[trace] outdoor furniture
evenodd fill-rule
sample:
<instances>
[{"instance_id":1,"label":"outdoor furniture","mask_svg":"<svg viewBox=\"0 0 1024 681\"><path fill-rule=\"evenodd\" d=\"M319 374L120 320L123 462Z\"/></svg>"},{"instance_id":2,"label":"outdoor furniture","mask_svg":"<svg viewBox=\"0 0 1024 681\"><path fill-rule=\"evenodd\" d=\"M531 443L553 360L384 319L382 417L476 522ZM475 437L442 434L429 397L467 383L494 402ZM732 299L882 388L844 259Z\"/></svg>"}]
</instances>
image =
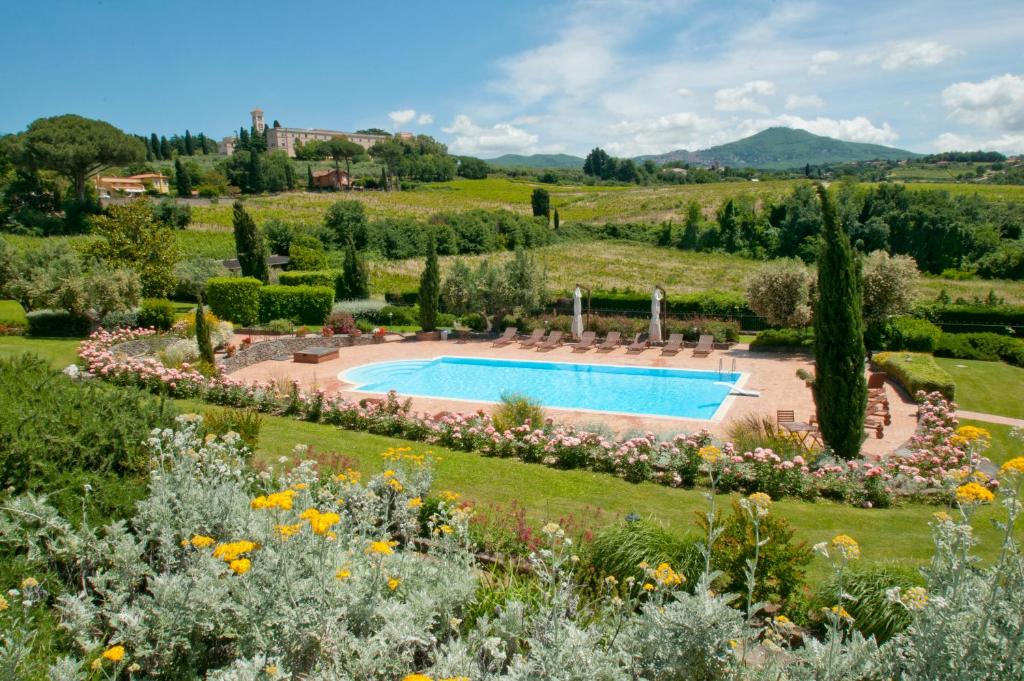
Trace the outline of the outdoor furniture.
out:
<instances>
[{"instance_id":1,"label":"outdoor furniture","mask_svg":"<svg viewBox=\"0 0 1024 681\"><path fill-rule=\"evenodd\" d=\"M810 422L799 422L795 420L795 412L792 410L778 410L776 414L776 422L779 429L785 432L799 442L801 446L806 447L808 439L811 439L817 429L815 423L815 419L812 415Z\"/></svg>"},{"instance_id":2,"label":"outdoor furniture","mask_svg":"<svg viewBox=\"0 0 1024 681\"><path fill-rule=\"evenodd\" d=\"M683 335L680 333L672 333L665 345L661 350L662 354L676 355L681 350L683 342Z\"/></svg>"},{"instance_id":3,"label":"outdoor furniture","mask_svg":"<svg viewBox=\"0 0 1024 681\"><path fill-rule=\"evenodd\" d=\"M621 334L617 331L610 331L604 341L595 348L600 352L610 351L618 347Z\"/></svg>"},{"instance_id":4,"label":"outdoor furniture","mask_svg":"<svg viewBox=\"0 0 1024 681\"><path fill-rule=\"evenodd\" d=\"M297 363L302 363L317 364L334 359L339 358L339 350L335 347L312 347L293 353L293 361Z\"/></svg>"},{"instance_id":5,"label":"outdoor furniture","mask_svg":"<svg viewBox=\"0 0 1024 681\"><path fill-rule=\"evenodd\" d=\"M627 352L641 352L649 347L649 340L646 334L642 333L637 333L634 338L633 342L627 346Z\"/></svg>"},{"instance_id":6,"label":"outdoor furniture","mask_svg":"<svg viewBox=\"0 0 1024 681\"><path fill-rule=\"evenodd\" d=\"M561 339L563 332L558 330L554 330L549 335L547 339L537 345L537 350L549 350L561 345Z\"/></svg>"},{"instance_id":7,"label":"outdoor furniture","mask_svg":"<svg viewBox=\"0 0 1024 681\"><path fill-rule=\"evenodd\" d=\"M704 334L699 337L697 345L693 351L693 357L705 357L709 355L713 352L713 347L714 339L712 335Z\"/></svg>"},{"instance_id":8,"label":"outdoor furniture","mask_svg":"<svg viewBox=\"0 0 1024 681\"><path fill-rule=\"evenodd\" d=\"M579 342L567 344L572 347L574 352L588 351L592 347L596 339L596 333L591 331L582 332Z\"/></svg>"},{"instance_id":9,"label":"outdoor furniture","mask_svg":"<svg viewBox=\"0 0 1024 681\"><path fill-rule=\"evenodd\" d=\"M864 427L866 430L873 431L877 439L882 439L884 434L884 425L882 420L869 417L865 418Z\"/></svg>"},{"instance_id":10,"label":"outdoor furniture","mask_svg":"<svg viewBox=\"0 0 1024 681\"><path fill-rule=\"evenodd\" d=\"M529 348L534 346L541 342L545 333L544 327L540 328L535 328L532 332L530 336L520 342L521 347L525 348Z\"/></svg>"},{"instance_id":11,"label":"outdoor furniture","mask_svg":"<svg viewBox=\"0 0 1024 681\"><path fill-rule=\"evenodd\" d=\"M517 327L509 327L505 329L503 334L499 338L495 340L492 347L501 347L515 342L515 338L517 331Z\"/></svg>"}]
</instances>

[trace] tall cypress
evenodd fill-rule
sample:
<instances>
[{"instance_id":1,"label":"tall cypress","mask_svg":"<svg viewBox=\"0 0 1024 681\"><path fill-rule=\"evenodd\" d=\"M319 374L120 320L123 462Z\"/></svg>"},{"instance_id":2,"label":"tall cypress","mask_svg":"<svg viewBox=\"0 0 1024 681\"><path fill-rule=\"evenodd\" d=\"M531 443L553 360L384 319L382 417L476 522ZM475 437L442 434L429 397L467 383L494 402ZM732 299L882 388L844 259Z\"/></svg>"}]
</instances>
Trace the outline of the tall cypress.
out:
<instances>
[{"instance_id":1,"label":"tall cypress","mask_svg":"<svg viewBox=\"0 0 1024 681\"><path fill-rule=\"evenodd\" d=\"M154 131L150 137L150 146L152 149L154 157L159 160L163 159L161 147L159 139Z\"/></svg>"},{"instance_id":2,"label":"tall cypress","mask_svg":"<svg viewBox=\"0 0 1024 681\"><path fill-rule=\"evenodd\" d=\"M194 155L195 148L193 139L189 130L186 129L184 140L184 144L185 154L189 156Z\"/></svg>"},{"instance_id":3,"label":"tall cypress","mask_svg":"<svg viewBox=\"0 0 1024 681\"><path fill-rule=\"evenodd\" d=\"M195 332L201 361L210 365L214 365L215 361L214 350L212 345L210 329L209 325L205 317L202 295L201 292L198 297L198 303L195 314Z\"/></svg>"},{"instance_id":4,"label":"tall cypress","mask_svg":"<svg viewBox=\"0 0 1024 681\"><path fill-rule=\"evenodd\" d=\"M816 188L822 207L821 247L818 258L818 295L814 317L816 375L813 390L819 424L824 441L840 458L851 459L859 456L862 439L867 396L863 334L861 272L859 261L842 226L837 219L834 206L825 188L819 184Z\"/></svg>"},{"instance_id":5,"label":"tall cypress","mask_svg":"<svg viewBox=\"0 0 1024 681\"><path fill-rule=\"evenodd\" d=\"M558 231L560 227L560 218L559 213L556 208L553 213L553 226L555 231Z\"/></svg>"},{"instance_id":6,"label":"tall cypress","mask_svg":"<svg viewBox=\"0 0 1024 681\"><path fill-rule=\"evenodd\" d=\"M175 159L175 177L177 192L180 197L190 197L192 189L191 180L188 170L182 162L180 158Z\"/></svg>"},{"instance_id":7,"label":"tall cypress","mask_svg":"<svg viewBox=\"0 0 1024 681\"><path fill-rule=\"evenodd\" d=\"M310 164L307 164L307 190L312 191L314 190L314 181L313 172Z\"/></svg>"},{"instance_id":8,"label":"tall cypress","mask_svg":"<svg viewBox=\"0 0 1024 681\"><path fill-rule=\"evenodd\" d=\"M369 296L368 273L364 260L358 255L353 238L350 236L347 242L343 264L343 280L346 299L365 299Z\"/></svg>"},{"instance_id":9,"label":"tall cypress","mask_svg":"<svg viewBox=\"0 0 1024 681\"><path fill-rule=\"evenodd\" d=\"M161 157L165 160L170 160L173 156L171 144L165 136L161 136L160 141Z\"/></svg>"},{"instance_id":10,"label":"tall cypress","mask_svg":"<svg viewBox=\"0 0 1024 681\"><path fill-rule=\"evenodd\" d=\"M433 331L437 325L437 317L440 295L440 277L435 237L432 231L428 236L426 261L425 268L420 278L419 297L419 321L423 331Z\"/></svg>"},{"instance_id":11,"label":"tall cypress","mask_svg":"<svg viewBox=\"0 0 1024 681\"><path fill-rule=\"evenodd\" d=\"M239 200L233 204L233 223L237 257L239 262L242 275L257 278L265 284L269 281L268 249L262 233Z\"/></svg>"}]
</instances>

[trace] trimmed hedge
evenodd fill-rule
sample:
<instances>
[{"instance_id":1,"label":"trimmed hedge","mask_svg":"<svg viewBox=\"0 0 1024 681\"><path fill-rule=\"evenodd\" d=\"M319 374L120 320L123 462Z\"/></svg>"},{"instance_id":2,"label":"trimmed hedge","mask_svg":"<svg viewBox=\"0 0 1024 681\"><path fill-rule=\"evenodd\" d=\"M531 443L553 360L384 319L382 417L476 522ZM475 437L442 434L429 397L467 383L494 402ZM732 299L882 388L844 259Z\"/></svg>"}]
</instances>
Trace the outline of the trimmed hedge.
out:
<instances>
[{"instance_id":1,"label":"trimmed hedge","mask_svg":"<svg viewBox=\"0 0 1024 681\"><path fill-rule=\"evenodd\" d=\"M769 329L759 332L750 345L751 350L762 349L805 349L809 352L812 348L814 339L813 328L795 328Z\"/></svg>"},{"instance_id":2,"label":"trimmed hedge","mask_svg":"<svg viewBox=\"0 0 1024 681\"><path fill-rule=\"evenodd\" d=\"M342 279L343 272L339 270L312 270L308 271L293 271L280 273L278 284L288 286L317 286L331 288L334 292L335 299L342 299L344 285Z\"/></svg>"},{"instance_id":3,"label":"trimmed hedge","mask_svg":"<svg viewBox=\"0 0 1024 681\"><path fill-rule=\"evenodd\" d=\"M1005 335L1021 334L1024 330L1024 306L1000 305L996 306L972 304L937 305L933 304L917 307L917 313L935 323L945 331L961 333L974 332L987 332Z\"/></svg>"},{"instance_id":4,"label":"trimmed hedge","mask_svg":"<svg viewBox=\"0 0 1024 681\"><path fill-rule=\"evenodd\" d=\"M260 290L263 284L258 279L247 277L219 277L209 279L206 284L206 302L217 317L242 325L250 325L256 323L260 318Z\"/></svg>"},{"instance_id":5,"label":"trimmed hedge","mask_svg":"<svg viewBox=\"0 0 1024 681\"><path fill-rule=\"evenodd\" d=\"M24 310L19 302L12 300L0 300L0 335L15 335L23 333L28 329L28 319Z\"/></svg>"},{"instance_id":6,"label":"trimmed hedge","mask_svg":"<svg viewBox=\"0 0 1024 681\"><path fill-rule=\"evenodd\" d=\"M922 353L898 352L884 352L873 355L873 361L878 369L885 372L898 381L911 396L922 390L928 392L939 391L947 400L953 400L955 396L955 384L952 377L936 363L933 355Z\"/></svg>"},{"instance_id":7,"label":"trimmed hedge","mask_svg":"<svg viewBox=\"0 0 1024 681\"><path fill-rule=\"evenodd\" d=\"M755 316L748 306L744 294L718 291L707 291L702 293L688 294L667 294L667 310L671 314L736 315ZM619 293L597 292L590 295L590 305L593 310L650 313L651 297L649 293ZM572 297L563 297L556 300L556 308L572 307Z\"/></svg>"},{"instance_id":8,"label":"trimmed hedge","mask_svg":"<svg viewBox=\"0 0 1024 681\"><path fill-rule=\"evenodd\" d=\"M1024 341L1014 338L993 333L977 333L955 334L948 333L942 335L934 354L937 356L972 360L995 361L1001 360L1017 366L1024 366Z\"/></svg>"},{"instance_id":9,"label":"trimmed hedge","mask_svg":"<svg viewBox=\"0 0 1024 681\"><path fill-rule=\"evenodd\" d=\"M160 331L168 331L175 322L175 311L173 303L168 299L147 298L142 301L136 317L137 325L143 327L152 327Z\"/></svg>"},{"instance_id":10,"label":"trimmed hedge","mask_svg":"<svg viewBox=\"0 0 1024 681\"><path fill-rule=\"evenodd\" d=\"M322 325L330 313L334 300L334 289L320 286L294 286L274 285L261 287L258 292L259 306L259 319L263 323L278 319L289 319L299 324Z\"/></svg>"},{"instance_id":11,"label":"trimmed hedge","mask_svg":"<svg viewBox=\"0 0 1024 681\"><path fill-rule=\"evenodd\" d=\"M86 337L92 329L92 320L85 316L73 314L65 310L51 310L46 309L33 311L27 314L29 335L43 337Z\"/></svg>"},{"instance_id":12,"label":"trimmed hedge","mask_svg":"<svg viewBox=\"0 0 1024 681\"><path fill-rule=\"evenodd\" d=\"M925 319L910 317L899 317L889 320L885 325L881 342L881 347L886 350L893 351L905 350L921 352L933 352L938 345L942 332L940 328Z\"/></svg>"}]
</instances>

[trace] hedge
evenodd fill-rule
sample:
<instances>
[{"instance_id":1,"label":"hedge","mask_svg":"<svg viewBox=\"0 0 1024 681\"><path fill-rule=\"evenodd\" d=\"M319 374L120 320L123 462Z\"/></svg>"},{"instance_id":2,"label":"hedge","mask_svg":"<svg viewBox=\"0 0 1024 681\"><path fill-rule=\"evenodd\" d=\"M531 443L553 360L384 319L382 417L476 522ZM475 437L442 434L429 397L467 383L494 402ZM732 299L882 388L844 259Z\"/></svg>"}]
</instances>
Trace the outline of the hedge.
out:
<instances>
[{"instance_id":1,"label":"hedge","mask_svg":"<svg viewBox=\"0 0 1024 681\"><path fill-rule=\"evenodd\" d=\"M680 314L728 315L738 315L755 316L747 305L745 296L738 293L715 291L708 291L694 294L667 294L666 299L669 313ZM651 295L647 293L625 293L595 292L589 298L591 309L599 311L620 311L650 313ZM563 297L556 300L556 307L572 307L572 297ZM585 297L584 304L588 301Z\"/></svg>"},{"instance_id":2,"label":"hedge","mask_svg":"<svg viewBox=\"0 0 1024 681\"><path fill-rule=\"evenodd\" d=\"M250 325L256 323L260 318L260 291L262 284L258 279L246 277L218 277L209 279L206 284L206 302L214 314L222 319L243 325Z\"/></svg>"},{"instance_id":3,"label":"hedge","mask_svg":"<svg viewBox=\"0 0 1024 681\"><path fill-rule=\"evenodd\" d=\"M278 319L289 319L299 324L322 325L330 313L334 299L334 290L328 287L316 286L294 286L272 285L259 288L259 319L263 323Z\"/></svg>"},{"instance_id":4,"label":"hedge","mask_svg":"<svg viewBox=\"0 0 1024 681\"><path fill-rule=\"evenodd\" d=\"M814 338L813 329L808 327L806 328L795 328L769 329L759 332L750 345L751 350L762 349L786 349L811 350L813 345Z\"/></svg>"},{"instance_id":5,"label":"hedge","mask_svg":"<svg viewBox=\"0 0 1024 681\"><path fill-rule=\"evenodd\" d=\"M384 294L385 299L389 304L396 305L414 305L418 304L418 298L419 294L418 290L407 290L405 291L391 291Z\"/></svg>"},{"instance_id":6,"label":"hedge","mask_svg":"<svg viewBox=\"0 0 1024 681\"><path fill-rule=\"evenodd\" d=\"M13 335L24 333L28 327L28 319L24 310L19 302L12 300L0 300L0 335L8 334Z\"/></svg>"},{"instance_id":7,"label":"hedge","mask_svg":"<svg viewBox=\"0 0 1024 681\"><path fill-rule=\"evenodd\" d=\"M936 363L933 355L922 353L898 352L884 352L873 355L873 361L878 369L887 373L900 383L909 394L913 396L920 390L927 392L939 391L947 400L953 400L955 396L955 384L951 376Z\"/></svg>"},{"instance_id":8,"label":"hedge","mask_svg":"<svg viewBox=\"0 0 1024 681\"><path fill-rule=\"evenodd\" d=\"M280 273L279 285L292 286L317 286L331 288L334 292L335 299L344 299L343 292L342 270L314 270L312 271L293 271Z\"/></svg>"},{"instance_id":9,"label":"hedge","mask_svg":"<svg viewBox=\"0 0 1024 681\"><path fill-rule=\"evenodd\" d=\"M170 300L164 299L149 298L142 301L136 317L137 325L143 327L152 327L159 331L167 331L173 326L176 317L174 305Z\"/></svg>"},{"instance_id":10,"label":"hedge","mask_svg":"<svg viewBox=\"0 0 1024 681\"><path fill-rule=\"evenodd\" d=\"M886 350L893 351L904 350L922 352L933 352L936 348L942 335L941 329L927 320L913 317L897 317L890 320L885 324L879 346Z\"/></svg>"},{"instance_id":11,"label":"hedge","mask_svg":"<svg viewBox=\"0 0 1024 681\"><path fill-rule=\"evenodd\" d=\"M976 304L962 304L944 305L932 304L917 307L916 312L938 325L945 331L956 332L988 332L1006 335L1018 335L1024 332L1024 306L999 305L995 306Z\"/></svg>"},{"instance_id":12,"label":"hedge","mask_svg":"<svg viewBox=\"0 0 1024 681\"><path fill-rule=\"evenodd\" d=\"M76 315L64 310L52 310L44 309L27 313L29 335L44 337L85 337L90 333L92 326L92 320L83 315Z\"/></svg>"},{"instance_id":13,"label":"hedge","mask_svg":"<svg viewBox=\"0 0 1024 681\"><path fill-rule=\"evenodd\" d=\"M1024 366L1024 341L1014 338L993 333L974 333L956 334L948 333L942 335L935 352L936 356L975 360L992 361L1002 360L1017 366Z\"/></svg>"}]
</instances>

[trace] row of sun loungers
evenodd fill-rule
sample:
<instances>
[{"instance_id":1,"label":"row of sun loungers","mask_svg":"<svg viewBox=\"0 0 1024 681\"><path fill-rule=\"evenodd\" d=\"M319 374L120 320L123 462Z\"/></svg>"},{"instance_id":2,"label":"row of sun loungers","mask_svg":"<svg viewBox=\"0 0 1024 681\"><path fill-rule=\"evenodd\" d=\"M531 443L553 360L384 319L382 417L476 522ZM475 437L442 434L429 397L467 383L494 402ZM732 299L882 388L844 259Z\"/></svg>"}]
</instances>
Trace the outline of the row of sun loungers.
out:
<instances>
[{"instance_id":1,"label":"row of sun loungers","mask_svg":"<svg viewBox=\"0 0 1024 681\"><path fill-rule=\"evenodd\" d=\"M530 335L521 339L517 339L517 331L513 326L505 329L503 334L493 342L493 347L501 347L518 342L521 348L535 348L539 350L549 350L562 344L563 332L554 330L545 339L545 332L543 328L534 329ZM611 330L605 339L599 343L595 332L588 331L581 334L579 341L565 344L576 352L584 352L593 348L600 352L607 352L621 347L621 332ZM662 355L676 355L682 350L684 341L682 334L672 333L661 349ZM694 357L706 357L712 353L714 340L712 335L701 335L693 352ZM641 352L652 346L646 334L637 333L632 342L625 346L627 353Z\"/></svg>"}]
</instances>

